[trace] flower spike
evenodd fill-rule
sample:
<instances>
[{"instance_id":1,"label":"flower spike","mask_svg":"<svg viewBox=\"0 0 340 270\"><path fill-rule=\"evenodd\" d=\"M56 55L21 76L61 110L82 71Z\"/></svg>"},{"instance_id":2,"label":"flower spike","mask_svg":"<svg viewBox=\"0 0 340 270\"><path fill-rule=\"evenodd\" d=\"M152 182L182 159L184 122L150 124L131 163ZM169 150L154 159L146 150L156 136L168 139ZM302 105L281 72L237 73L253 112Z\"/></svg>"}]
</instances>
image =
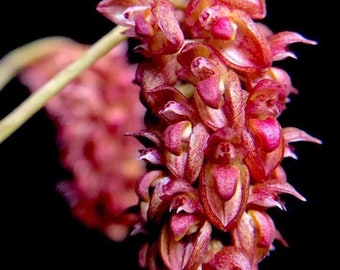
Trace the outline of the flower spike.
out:
<instances>
[{"instance_id":1,"label":"flower spike","mask_svg":"<svg viewBox=\"0 0 340 270\"><path fill-rule=\"evenodd\" d=\"M289 194L303 201L304 197L289 184L281 162L286 157L295 155L290 143L301 140L316 143L322 142L297 128L281 126L278 118L286 108L290 95L299 93L292 84L288 73L281 68L273 66L273 62L296 56L287 46L297 42L313 45L317 43L297 33L286 31L274 33L265 25L256 20L264 19L266 12L265 0L253 1L213 0L169 1L163 0L163 10L168 10L169 14L175 14L164 27L159 27L163 34L157 35L156 31L163 21L158 15L160 1L143 2L145 10L141 11L141 1L127 7L122 2L104 0L99 6L105 17L116 18L120 10L125 10L117 17L132 20L135 31L133 36L141 41L140 47L145 57L139 64L135 82L140 86L142 101L147 110L145 117L146 130L157 137L157 142L147 146L159 163L149 167L147 173L135 184L139 195L141 219L135 227L148 236L140 252L140 265L146 269L169 269L204 270L234 269L253 270L258 269L258 265L273 249L275 240L288 247L267 211L271 207L286 208L280 194ZM165 50L152 50L162 43ZM137 13L143 13L143 20L136 19ZM169 44L177 44L172 51L167 49ZM175 25L169 36L168 28L170 24ZM126 12L131 10L135 13L128 17ZM115 20L116 23L124 25L123 21ZM167 8L173 4L175 9ZM174 17L179 23L173 23ZM164 34L167 40L164 44ZM184 207L189 202L190 207Z\"/></svg>"}]
</instances>

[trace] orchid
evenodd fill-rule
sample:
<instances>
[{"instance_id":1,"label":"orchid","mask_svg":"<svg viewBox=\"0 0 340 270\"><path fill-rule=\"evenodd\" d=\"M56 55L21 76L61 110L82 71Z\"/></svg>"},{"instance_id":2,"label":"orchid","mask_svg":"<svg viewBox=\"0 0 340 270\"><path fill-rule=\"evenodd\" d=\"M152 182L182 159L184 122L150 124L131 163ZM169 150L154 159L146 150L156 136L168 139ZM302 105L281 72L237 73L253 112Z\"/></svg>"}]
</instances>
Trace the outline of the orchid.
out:
<instances>
[{"instance_id":1,"label":"orchid","mask_svg":"<svg viewBox=\"0 0 340 270\"><path fill-rule=\"evenodd\" d=\"M321 144L321 140L296 127L281 125L279 118L286 109L291 96L300 93L292 83L289 73L278 64L287 58L297 58L289 46L295 43L315 46L317 42L292 31L274 32L262 22L267 13L265 0L252 1L248 0L150 0L128 1L103 0L97 4L97 11L116 25L113 36L118 39L130 38L138 43L133 49L142 56L135 69L131 70L128 64L115 54L113 38L105 38L98 48L104 50L96 63L88 63L89 69L65 78L69 84L58 85L49 92L48 84L57 72L65 68L79 53L88 50L79 44L65 43L60 51L51 52L55 63L51 63L51 55L32 61L22 69L21 80L35 93L47 93L43 98L33 96L27 106L33 111L44 105L60 128L59 139L63 148L62 162L75 174L75 183L60 182L59 189L69 201L76 216L89 226L97 228L116 242L129 237L140 237L141 243L138 259L141 269L158 270L162 269L211 270L233 269L258 270L260 263L279 245L290 246L277 228L269 210L273 208L286 210L283 195L290 195L301 201L307 200L289 181L282 162L286 158L297 158L293 143L300 141ZM129 104L131 90L138 94L139 102ZM18 126L10 126L0 137L4 138ZM11 118L0 121L0 127L6 128ZM119 141L124 137L124 143L119 147L112 146ZM118 193L123 194L124 200L114 200ZM127 120L127 109L133 120L130 125ZM126 160L121 158L121 151L127 152ZM26 116L14 115L24 121Z\"/></svg>"},{"instance_id":2,"label":"orchid","mask_svg":"<svg viewBox=\"0 0 340 270\"><path fill-rule=\"evenodd\" d=\"M61 181L58 185L58 189L67 199L74 215L87 226L99 230L115 241L120 241L125 238L131 225L136 219L135 215L125 214L125 210L137 203L137 197L134 191L134 181L144 170L143 166L137 157L139 145L134 141L127 138L123 133L143 127L144 108L138 101L138 90L136 85L132 83L134 77L135 67L127 62L125 53L127 48L126 43L122 43L65 87L63 91L49 100L45 106L48 113L55 124L57 130L61 161L65 168L71 172L74 178ZM40 88L60 70L64 68L87 49L88 45L80 44L69 40L50 52L31 63L20 72L20 80L33 92Z\"/></svg>"},{"instance_id":3,"label":"orchid","mask_svg":"<svg viewBox=\"0 0 340 270\"><path fill-rule=\"evenodd\" d=\"M148 5L154 26L163 31L161 37L153 30L146 35L138 29L146 29L144 20L126 14L130 11L139 10L139 4L124 6L114 1L102 1L98 6L98 10L118 24L122 24L116 12L121 12L123 18L133 18L129 29L141 43L136 50L143 49L146 60L140 63L137 71L136 82L141 88L142 101L148 111L145 130L130 134L144 143L146 149L141 155L150 169L136 182L136 189L139 196L141 218L132 234L144 233L149 236L141 251L140 264L147 269L257 269L259 263L273 248L275 239L287 244L276 229L273 221L267 213L269 207L285 208L279 194L288 193L304 201L304 197L288 183L283 169L280 164L284 157L292 155L290 136L321 144L319 140L296 128L282 128L277 118L285 110L290 94L297 93L284 70L274 67L272 63L294 55L287 47L294 42L313 44L317 43L293 32L272 33L270 29L254 20L263 18L266 12L264 1L251 2L223 1L190 1L187 6L174 3L172 7L168 1L151 1ZM162 13L174 14L177 7L185 15L178 20L169 20L164 24ZM148 44L158 44L163 44L163 51L154 50ZM215 231L220 231L219 236L215 236ZM157 9L162 3L162 10Z\"/></svg>"}]
</instances>

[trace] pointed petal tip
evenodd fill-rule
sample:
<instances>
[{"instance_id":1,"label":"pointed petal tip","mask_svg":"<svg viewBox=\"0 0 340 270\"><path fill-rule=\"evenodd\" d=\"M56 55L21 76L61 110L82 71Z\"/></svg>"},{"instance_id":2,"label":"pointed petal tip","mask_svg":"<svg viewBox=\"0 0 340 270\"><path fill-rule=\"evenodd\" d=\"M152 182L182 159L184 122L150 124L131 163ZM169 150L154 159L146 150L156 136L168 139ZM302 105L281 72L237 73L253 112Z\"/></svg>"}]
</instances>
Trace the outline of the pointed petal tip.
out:
<instances>
[{"instance_id":1,"label":"pointed petal tip","mask_svg":"<svg viewBox=\"0 0 340 270\"><path fill-rule=\"evenodd\" d=\"M306 43L310 45L318 45L318 42L313 40L307 40Z\"/></svg>"},{"instance_id":2,"label":"pointed petal tip","mask_svg":"<svg viewBox=\"0 0 340 270\"><path fill-rule=\"evenodd\" d=\"M307 202L307 199L303 196L299 197L299 199L303 202Z\"/></svg>"},{"instance_id":3,"label":"pointed petal tip","mask_svg":"<svg viewBox=\"0 0 340 270\"><path fill-rule=\"evenodd\" d=\"M315 141L314 142L321 145L322 143L323 145L323 141L319 139L315 138Z\"/></svg>"}]
</instances>

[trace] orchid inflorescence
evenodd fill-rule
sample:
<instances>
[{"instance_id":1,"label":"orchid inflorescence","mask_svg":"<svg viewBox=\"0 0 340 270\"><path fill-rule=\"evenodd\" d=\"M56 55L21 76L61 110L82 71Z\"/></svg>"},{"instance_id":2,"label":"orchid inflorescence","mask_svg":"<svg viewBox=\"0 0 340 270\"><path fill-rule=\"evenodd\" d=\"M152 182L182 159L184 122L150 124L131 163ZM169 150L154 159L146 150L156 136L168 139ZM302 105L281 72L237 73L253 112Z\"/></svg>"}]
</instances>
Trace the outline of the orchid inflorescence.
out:
<instances>
[{"instance_id":1,"label":"orchid inflorescence","mask_svg":"<svg viewBox=\"0 0 340 270\"><path fill-rule=\"evenodd\" d=\"M48 100L45 106L47 112L58 130L57 139L60 151L60 158L65 168L72 173L73 179L66 179L57 184L58 191L64 196L71 207L73 215L90 228L96 228L115 241L120 241L126 237L130 223L135 221L135 215L124 214L125 209L137 203L138 199L134 189L135 180L144 170L143 165L138 159L138 153L139 143L123 135L126 131L143 128L143 115L145 111L142 104L138 103L138 88L132 81L134 77L136 66L129 64L124 54L127 44L123 42L112 50L104 57L99 60L64 88L62 92ZM88 45L80 44L70 40L64 40L57 50L53 50L35 61L20 73L20 79L31 91L35 92L55 75L59 71L76 59L87 49Z\"/></svg>"},{"instance_id":2,"label":"orchid inflorescence","mask_svg":"<svg viewBox=\"0 0 340 270\"><path fill-rule=\"evenodd\" d=\"M142 57L135 67L125 59L126 50L116 47L46 103L46 108L57 124L63 164L75 175L72 181L63 181L58 187L68 200L73 213L88 226L99 229L114 241L122 241L127 237L140 237L142 243L138 256L141 269L157 270L161 269L212 270L233 269L254 270L259 268L259 263L273 250L276 242L288 247L287 242L278 230L268 210L275 207L285 210L285 203L280 195L289 194L302 201L306 200L288 181L282 162L284 158L297 158L293 144L298 141L321 143L318 139L295 127L282 127L278 119L285 109L291 95L298 93L286 71L273 63L296 56L289 48L292 43L317 44L297 33L289 31L275 33L260 21L266 17L266 4L264 0L127 0L123 1L103 0L96 6L98 11L113 22L125 37L137 41L133 51ZM38 60L32 61L21 73L21 79L34 93L88 47L69 41Z\"/></svg>"}]
</instances>

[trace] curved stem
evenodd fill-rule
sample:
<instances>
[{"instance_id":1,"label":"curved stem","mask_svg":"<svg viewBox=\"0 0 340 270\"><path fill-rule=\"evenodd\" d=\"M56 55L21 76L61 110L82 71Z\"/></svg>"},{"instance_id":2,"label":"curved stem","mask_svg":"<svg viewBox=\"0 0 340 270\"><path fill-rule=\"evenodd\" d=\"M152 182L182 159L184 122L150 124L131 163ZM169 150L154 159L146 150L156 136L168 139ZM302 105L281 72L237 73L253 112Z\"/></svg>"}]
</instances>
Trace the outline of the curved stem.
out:
<instances>
[{"instance_id":1,"label":"curved stem","mask_svg":"<svg viewBox=\"0 0 340 270\"><path fill-rule=\"evenodd\" d=\"M16 76L17 76L18 72L29 64L46 55L53 51L57 48L71 41L69 38L58 36L54 37L48 37L39 39L31 42L11 51L0 60L0 91L5 87L8 82Z\"/></svg>"},{"instance_id":2,"label":"curved stem","mask_svg":"<svg viewBox=\"0 0 340 270\"><path fill-rule=\"evenodd\" d=\"M121 26L116 26L114 29L100 39L94 44L77 60L61 71L37 91L32 94L9 114L0 121L0 144L13 133L32 116L43 107L50 98L61 90L70 82L85 70L107 53L114 47L127 38L123 33L125 28Z\"/></svg>"}]
</instances>

